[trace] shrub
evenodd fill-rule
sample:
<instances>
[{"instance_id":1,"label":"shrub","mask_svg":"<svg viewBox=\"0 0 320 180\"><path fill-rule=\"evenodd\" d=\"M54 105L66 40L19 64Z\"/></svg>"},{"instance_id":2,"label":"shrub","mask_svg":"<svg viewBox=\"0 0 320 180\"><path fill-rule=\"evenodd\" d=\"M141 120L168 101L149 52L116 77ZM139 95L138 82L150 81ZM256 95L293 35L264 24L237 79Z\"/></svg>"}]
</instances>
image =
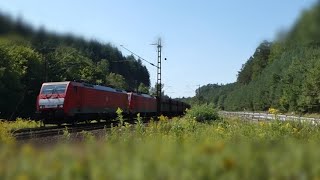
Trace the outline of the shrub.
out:
<instances>
[{"instance_id":1,"label":"shrub","mask_svg":"<svg viewBox=\"0 0 320 180\"><path fill-rule=\"evenodd\" d=\"M220 118L216 109L212 104L206 105L208 104L203 104L205 105L198 105L194 106L190 109L187 110L187 112L186 116L191 119L193 119L199 122L203 122L212 121L220 119Z\"/></svg>"}]
</instances>

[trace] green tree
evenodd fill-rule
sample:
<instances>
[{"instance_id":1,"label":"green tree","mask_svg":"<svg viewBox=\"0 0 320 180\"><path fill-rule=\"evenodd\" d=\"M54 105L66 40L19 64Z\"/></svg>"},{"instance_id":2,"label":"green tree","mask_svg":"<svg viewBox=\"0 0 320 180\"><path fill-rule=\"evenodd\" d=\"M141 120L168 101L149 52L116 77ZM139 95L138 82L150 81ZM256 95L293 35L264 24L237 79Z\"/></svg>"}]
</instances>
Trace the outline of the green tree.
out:
<instances>
[{"instance_id":1,"label":"green tree","mask_svg":"<svg viewBox=\"0 0 320 180\"><path fill-rule=\"evenodd\" d=\"M123 76L119 74L111 73L110 74L106 76L106 83L107 87L109 85L110 87L110 85L116 88L121 89L127 89L128 87L128 86Z\"/></svg>"},{"instance_id":2,"label":"green tree","mask_svg":"<svg viewBox=\"0 0 320 180\"><path fill-rule=\"evenodd\" d=\"M142 83L140 83L138 88L138 92L144 93L147 94L149 93L149 88L145 85Z\"/></svg>"},{"instance_id":3,"label":"green tree","mask_svg":"<svg viewBox=\"0 0 320 180\"><path fill-rule=\"evenodd\" d=\"M83 80L88 82L95 83L94 75L95 73L95 68L91 60L83 55L82 53L77 50L73 48L63 46L59 46L53 53L51 53L48 59L47 58L47 62L49 78L50 76L49 81L55 81L78 80Z\"/></svg>"},{"instance_id":4,"label":"green tree","mask_svg":"<svg viewBox=\"0 0 320 180\"><path fill-rule=\"evenodd\" d=\"M97 63L94 73L94 77L95 83L100 84L105 84L106 82L106 78L105 80L106 74L107 76L110 72L109 67L109 62L105 59L100 60L102 61L97 62Z\"/></svg>"},{"instance_id":5,"label":"green tree","mask_svg":"<svg viewBox=\"0 0 320 180\"><path fill-rule=\"evenodd\" d=\"M1 112L0 116L5 117L13 117L17 114L14 114L19 111L21 115L29 113L35 110L34 106L36 98L36 94L38 93L41 83L42 67L42 61L41 56L29 47L12 45L8 44L4 42L0 42L0 94L3 94L0 97L0 106ZM28 104L32 104L31 106Z\"/></svg>"},{"instance_id":6,"label":"green tree","mask_svg":"<svg viewBox=\"0 0 320 180\"><path fill-rule=\"evenodd\" d=\"M305 78L302 84L301 92L303 92L299 95L298 102L299 110L303 112L309 111L310 112L319 112L320 108L320 48L316 49L312 49L314 50L313 56L308 59L309 62L306 66Z\"/></svg>"}]
</instances>

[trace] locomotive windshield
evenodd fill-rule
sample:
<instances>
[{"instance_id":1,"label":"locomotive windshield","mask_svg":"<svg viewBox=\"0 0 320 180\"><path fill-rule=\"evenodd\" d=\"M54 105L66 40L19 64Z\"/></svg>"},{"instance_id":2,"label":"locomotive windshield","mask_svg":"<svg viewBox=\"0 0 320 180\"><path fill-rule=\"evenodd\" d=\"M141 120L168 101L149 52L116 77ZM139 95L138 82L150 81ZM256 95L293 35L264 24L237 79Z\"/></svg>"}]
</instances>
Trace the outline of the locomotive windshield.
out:
<instances>
[{"instance_id":1,"label":"locomotive windshield","mask_svg":"<svg viewBox=\"0 0 320 180\"><path fill-rule=\"evenodd\" d=\"M41 94L58 94L65 93L67 84L55 84L53 85L45 85L42 87Z\"/></svg>"}]
</instances>

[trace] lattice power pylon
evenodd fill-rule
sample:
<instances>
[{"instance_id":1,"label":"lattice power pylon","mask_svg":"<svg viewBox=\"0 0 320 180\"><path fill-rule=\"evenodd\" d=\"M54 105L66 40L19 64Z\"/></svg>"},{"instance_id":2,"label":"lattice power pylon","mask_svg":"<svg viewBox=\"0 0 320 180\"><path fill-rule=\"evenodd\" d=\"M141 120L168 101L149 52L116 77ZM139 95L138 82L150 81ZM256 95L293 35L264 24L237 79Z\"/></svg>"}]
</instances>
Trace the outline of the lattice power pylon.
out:
<instances>
[{"instance_id":1,"label":"lattice power pylon","mask_svg":"<svg viewBox=\"0 0 320 180\"><path fill-rule=\"evenodd\" d=\"M156 89L157 103L157 109L158 115L160 115L161 109L161 103L162 93L161 70L161 51L162 47L161 43L161 39L159 38L157 43L156 44L152 44L152 45L156 45L157 47L158 60L157 67L157 82L156 87L157 85Z\"/></svg>"}]
</instances>

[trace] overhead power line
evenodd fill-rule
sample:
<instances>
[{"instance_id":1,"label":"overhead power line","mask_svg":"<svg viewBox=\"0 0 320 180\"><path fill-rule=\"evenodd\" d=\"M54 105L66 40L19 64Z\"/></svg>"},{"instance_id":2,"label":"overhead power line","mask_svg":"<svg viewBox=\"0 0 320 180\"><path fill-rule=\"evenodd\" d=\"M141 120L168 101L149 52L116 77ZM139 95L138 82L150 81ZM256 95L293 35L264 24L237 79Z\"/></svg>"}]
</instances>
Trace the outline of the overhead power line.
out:
<instances>
[{"instance_id":1,"label":"overhead power line","mask_svg":"<svg viewBox=\"0 0 320 180\"><path fill-rule=\"evenodd\" d=\"M128 51L132 54L136 56L140 59L144 61L153 66L158 68L156 65L143 58L132 51L122 45L120 45L121 47Z\"/></svg>"}]
</instances>

